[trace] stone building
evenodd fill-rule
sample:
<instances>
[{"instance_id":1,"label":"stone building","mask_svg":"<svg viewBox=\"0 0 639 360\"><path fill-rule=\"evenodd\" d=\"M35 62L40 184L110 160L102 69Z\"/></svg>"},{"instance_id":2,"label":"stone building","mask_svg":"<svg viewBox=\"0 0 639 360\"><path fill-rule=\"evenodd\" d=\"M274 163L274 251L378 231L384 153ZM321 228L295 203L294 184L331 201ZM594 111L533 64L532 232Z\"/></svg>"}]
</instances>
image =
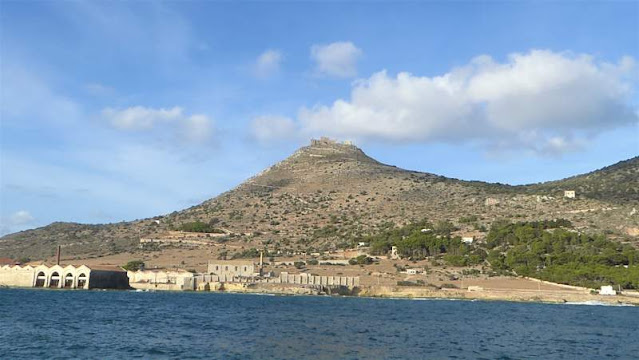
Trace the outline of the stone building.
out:
<instances>
[{"instance_id":1,"label":"stone building","mask_svg":"<svg viewBox=\"0 0 639 360\"><path fill-rule=\"evenodd\" d=\"M564 197L567 198L575 198L576 196L576 192L573 190L568 190L564 191Z\"/></svg>"},{"instance_id":2,"label":"stone building","mask_svg":"<svg viewBox=\"0 0 639 360\"><path fill-rule=\"evenodd\" d=\"M172 291L187 290L195 290L194 274L188 271L182 270L175 270L171 271L163 270L140 270L136 271L128 271L127 274L130 286L135 289L146 290L168 290Z\"/></svg>"},{"instance_id":3,"label":"stone building","mask_svg":"<svg viewBox=\"0 0 639 360\"><path fill-rule=\"evenodd\" d=\"M360 277L338 276L319 276L306 273L290 274L287 272L281 272L279 278L279 282L283 284L311 285L334 286L343 286L351 288L358 287L360 286Z\"/></svg>"},{"instance_id":4,"label":"stone building","mask_svg":"<svg viewBox=\"0 0 639 360\"><path fill-rule=\"evenodd\" d=\"M0 285L22 287L60 288L73 289L125 289L129 288L126 272L118 268L90 267L83 265L78 266L70 265L63 266L59 265L49 266L45 265L29 266L7 266L0 267Z\"/></svg>"},{"instance_id":5,"label":"stone building","mask_svg":"<svg viewBox=\"0 0 639 360\"><path fill-rule=\"evenodd\" d=\"M219 282L239 282L243 279L254 278L261 276L260 266L250 261L242 260L214 260L208 262L207 271L208 275L216 275Z\"/></svg>"}]
</instances>

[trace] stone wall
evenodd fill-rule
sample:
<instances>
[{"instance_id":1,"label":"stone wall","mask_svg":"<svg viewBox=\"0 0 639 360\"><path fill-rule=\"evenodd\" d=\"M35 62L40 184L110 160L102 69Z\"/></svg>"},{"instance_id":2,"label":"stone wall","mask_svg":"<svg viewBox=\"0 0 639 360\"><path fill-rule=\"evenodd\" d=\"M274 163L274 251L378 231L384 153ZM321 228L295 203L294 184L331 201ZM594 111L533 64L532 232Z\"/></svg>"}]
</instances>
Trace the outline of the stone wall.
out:
<instances>
[{"instance_id":1,"label":"stone wall","mask_svg":"<svg viewBox=\"0 0 639 360\"><path fill-rule=\"evenodd\" d=\"M290 274L287 272L282 272L279 277L280 283L287 284L313 285L330 286L360 287L360 277L334 276L318 276L304 273L300 274Z\"/></svg>"},{"instance_id":2,"label":"stone wall","mask_svg":"<svg viewBox=\"0 0 639 360\"><path fill-rule=\"evenodd\" d=\"M18 287L29 287L33 286L34 280L34 274L33 267L29 266L22 267L20 266L14 266L6 265L1 267L0 268L0 285Z\"/></svg>"},{"instance_id":3,"label":"stone wall","mask_svg":"<svg viewBox=\"0 0 639 360\"><path fill-rule=\"evenodd\" d=\"M193 290L195 287L194 274L186 271L163 271L140 270L136 271L128 271L127 273L129 284L132 288L139 289L177 290Z\"/></svg>"}]
</instances>

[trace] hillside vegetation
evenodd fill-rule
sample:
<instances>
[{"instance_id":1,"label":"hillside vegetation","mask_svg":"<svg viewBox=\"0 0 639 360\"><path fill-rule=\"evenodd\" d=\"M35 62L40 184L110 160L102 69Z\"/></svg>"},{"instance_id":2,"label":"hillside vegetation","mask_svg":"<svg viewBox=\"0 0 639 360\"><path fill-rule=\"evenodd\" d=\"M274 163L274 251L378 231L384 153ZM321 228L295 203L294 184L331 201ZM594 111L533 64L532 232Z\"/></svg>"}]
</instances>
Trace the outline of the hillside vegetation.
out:
<instances>
[{"instance_id":1,"label":"hillside vegetation","mask_svg":"<svg viewBox=\"0 0 639 360\"><path fill-rule=\"evenodd\" d=\"M602 200L612 203L625 204L632 203L637 204L639 201L639 156L629 159L587 174L580 175L557 181L553 181L541 184L523 186L528 190L532 192L542 192L559 194L564 190L574 190L581 196L589 198Z\"/></svg>"},{"instance_id":2,"label":"hillside vegetation","mask_svg":"<svg viewBox=\"0 0 639 360\"><path fill-rule=\"evenodd\" d=\"M528 276L559 283L594 288L604 285L618 285L626 289L639 289L639 250L629 245L609 240L602 234L586 234L576 232L569 221L561 219L555 221L523 222L512 223L505 221L494 222L485 242L469 244L463 243L460 236L451 236L450 231L434 228L432 223L423 221L401 227L390 227L366 238L371 243L372 253L386 256L394 245L402 258L413 260L440 260L451 266L466 266L485 265L492 269L494 274L506 274Z\"/></svg>"}]
</instances>

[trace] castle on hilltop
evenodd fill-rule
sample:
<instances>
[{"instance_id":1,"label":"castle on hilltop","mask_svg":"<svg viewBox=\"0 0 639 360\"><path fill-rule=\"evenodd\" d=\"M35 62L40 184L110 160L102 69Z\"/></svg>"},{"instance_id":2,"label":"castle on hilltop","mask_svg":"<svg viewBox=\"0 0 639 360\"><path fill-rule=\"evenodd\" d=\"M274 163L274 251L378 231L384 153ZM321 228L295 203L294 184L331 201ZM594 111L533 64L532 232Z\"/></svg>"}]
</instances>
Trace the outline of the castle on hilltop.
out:
<instances>
[{"instance_id":1,"label":"castle on hilltop","mask_svg":"<svg viewBox=\"0 0 639 360\"><path fill-rule=\"evenodd\" d=\"M339 144L344 145L353 145L352 141L348 140L341 142L339 142L333 139L331 139L327 137L320 137L320 139L311 139L311 146L316 146L337 145Z\"/></svg>"}]
</instances>

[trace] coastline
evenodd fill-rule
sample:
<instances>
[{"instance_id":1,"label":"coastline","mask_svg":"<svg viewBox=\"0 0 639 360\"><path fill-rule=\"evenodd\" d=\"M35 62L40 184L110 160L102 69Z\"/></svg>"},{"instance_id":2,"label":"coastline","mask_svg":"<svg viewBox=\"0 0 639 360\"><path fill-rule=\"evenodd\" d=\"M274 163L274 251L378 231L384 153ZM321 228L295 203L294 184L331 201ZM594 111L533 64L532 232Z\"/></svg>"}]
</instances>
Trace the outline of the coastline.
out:
<instances>
[{"instance_id":1,"label":"coastline","mask_svg":"<svg viewBox=\"0 0 639 360\"><path fill-rule=\"evenodd\" d=\"M621 295L609 296L581 293L555 293L528 291L500 291L490 290L469 292L465 290L455 289L447 289L435 290L418 287L378 286L363 288L356 288L351 294L341 293L328 294L312 288L295 286L282 287L262 286L266 284L256 284L252 286L227 286L224 290L206 291L193 291L197 293L238 294L280 296L308 296L341 297L399 300L449 300L472 301L499 301L523 303L582 305L621 306L639 306L639 297ZM58 291L96 291L92 290L47 289L18 287L0 286L0 290L9 289L20 289ZM184 291L143 289L131 289L132 291L145 292L155 292L184 293Z\"/></svg>"},{"instance_id":2,"label":"coastline","mask_svg":"<svg viewBox=\"0 0 639 360\"><path fill-rule=\"evenodd\" d=\"M595 303L599 304L639 306L639 297L628 296L624 295L606 296L595 294L590 294L588 289L582 292L571 291L503 290L496 290L470 291L459 289L434 289L426 287L380 286L371 286L356 288L346 292L342 291L329 294L323 292L316 288L300 286L284 286L280 284L254 284L246 286L248 284L225 284L224 289L209 292L244 294L256 294L288 296L335 296L389 299L405 299L409 300L432 299L496 301L543 303L560 304Z\"/></svg>"}]
</instances>

